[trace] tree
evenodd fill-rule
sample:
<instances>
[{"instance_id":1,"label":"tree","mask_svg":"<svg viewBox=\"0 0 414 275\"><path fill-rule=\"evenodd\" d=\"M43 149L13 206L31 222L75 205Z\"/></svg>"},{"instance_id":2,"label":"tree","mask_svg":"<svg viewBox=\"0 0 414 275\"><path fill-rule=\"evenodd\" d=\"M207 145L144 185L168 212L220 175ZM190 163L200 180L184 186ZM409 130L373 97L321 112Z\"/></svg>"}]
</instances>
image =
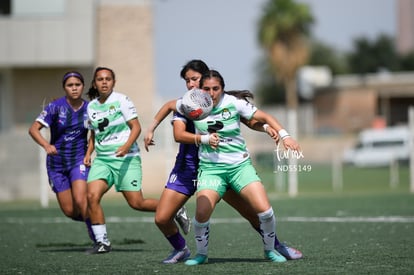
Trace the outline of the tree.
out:
<instances>
[{"instance_id":1,"label":"tree","mask_svg":"<svg viewBox=\"0 0 414 275\"><path fill-rule=\"evenodd\" d=\"M296 110L298 103L296 84L296 71L308 61L309 51L306 41L310 26L313 22L313 18L307 5L298 3L292 0L271 0L264 6L263 15L259 23L259 29L258 38L260 43L265 50L271 62L272 68L276 79L282 82L285 87L287 108Z\"/></svg>"},{"instance_id":2,"label":"tree","mask_svg":"<svg viewBox=\"0 0 414 275\"><path fill-rule=\"evenodd\" d=\"M400 57L400 69L403 71L413 71L414 69L414 50L410 52L401 56Z\"/></svg>"},{"instance_id":3,"label":"tree","mask_svg":"<svg viewBox=\"0 0 414 275\"><path fill-rule=\"evenodd\" d=\"M319 41L313 41L311 48L311 52L308 64L311 66L328 66L332 72L333 75L342 74L348 73L348 66L346 56L337 51L332 47Z\"/></svg>"},{"instance_id":4,"label":"tree","mask_svg":"<svg viewBox=\"0 0 414 275\"><path fill-rule=\"evenodd\" d=\"M313 18L307 5L297 3L292 0L271 0L264 6L263 15L259 23L258 39L270 59L275 78L282 82L285 87L287 105L288 109L287 116L289 129L294 136L296 136L297 122L297 112L298 100L296 82L296 76L297 70L307 62L309 53L308 47L306 43L306 39L311 23L313 23ZM289 195L293 196L297 196L297 172L292 170L289 174ZM289 159L289 163L295 165L297 160L295 159Z\"/></svg>"},{"instance_id":5,"label":"tree","mask_svg":"<svg viewBox=\"0 0 414 275\"><path fill-rule=\"evenodd\" d=\"M261 105L267 105L282 104L286 101L285 97L284 88L282 83L276 81L271 69L267 57L266 59L263 55L257 62L255 66L255 71L259 77L258 81L255 85L255 93L258 97L257 98L257 102Z\"/></svg>"},{"instance_id":6,"label":"tree","mask_svg":"<svg viewBox=\"0 0 414 275\"><path fill-rule=\"evenodd\" d=\"M389 71L396 71L400 69L399 62L399 58L398 54L395 49L394 40L386 35L379 35L376 40L372 41L365 37L361 37L354 40L354 47L353 51L349 55L349 62L350 70L355 73L361 74L372 73L376 73L381 69L385 69Z\"/></svg>"}]
</instances>

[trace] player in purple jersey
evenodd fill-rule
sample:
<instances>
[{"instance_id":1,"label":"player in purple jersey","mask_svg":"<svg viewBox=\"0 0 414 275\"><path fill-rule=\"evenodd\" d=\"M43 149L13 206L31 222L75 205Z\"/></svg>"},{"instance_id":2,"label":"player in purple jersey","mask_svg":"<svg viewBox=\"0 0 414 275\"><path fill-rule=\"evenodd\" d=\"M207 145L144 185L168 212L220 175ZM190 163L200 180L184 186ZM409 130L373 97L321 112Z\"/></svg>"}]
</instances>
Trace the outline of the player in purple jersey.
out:
<instances>
[{"instance_id":1,"label":"player in purple jersey","mask_svg":"<svg viewBox=\"0 0 414 275\"><path fill-rule=\"evenodd\" d=\"M77 221L84 221L87 226L90 238L95 241L90 222L87 213L87 185L86 181L88 176L89 167L85 165L83 161L87 147L87 138L88 130L86 127L88 102L82 99L84 84L84 78L79 72L73 71L69 71L63 77L62 84L66 95L53 101L45 107L29 129L29 133L36 143L43 147L47 155L46 163L49 183L53 191L56 195L57 200L62 211L67 217ZM40 131L45 127L50 129L50 141L47 141L42 135Z\"/></svg>"}]
</instances>

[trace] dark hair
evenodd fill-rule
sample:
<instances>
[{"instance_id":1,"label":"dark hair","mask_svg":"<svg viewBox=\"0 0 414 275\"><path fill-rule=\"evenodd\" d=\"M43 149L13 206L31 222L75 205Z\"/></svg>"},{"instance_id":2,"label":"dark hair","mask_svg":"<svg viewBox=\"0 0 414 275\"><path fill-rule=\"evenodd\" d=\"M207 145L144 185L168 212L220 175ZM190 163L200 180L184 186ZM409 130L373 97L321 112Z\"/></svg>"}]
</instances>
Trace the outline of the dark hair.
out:
<instances>
[{"instance_id":1,"label":"dark hair","mask_svg":"<svg viewBox=\"0 0 414 275\"><path fill-rule=\"evenodd\" d=\"M185 64L180 72L180 75L182 79L185 79L185 74L190 70L196 71L197 72L201 74L207 73L209 70L209 68L205 62L201 60L195 59L193 59Z\"/></svg>"},{"instance_id":2,"label":"dark hair","mask_svg":"<svg viewBox=\"0 0 414 275\"><path fill-rule=\"evenodd\" d=\"M229 91L225 91L226 94L234 96L239 99L243 99L248 102L250 102L249 99L254 99L254 95L248 90L233 90Z\"/></svg>"},{"instance_id":3,"label":"dark hair","mask_svg":"<svg viewBox=\"0 0 414 275\"><path fill-rule=\"evenodd\" d=\"M206 79L217 78L219 81L222 89L224 90L225 86L224 79L218 71L214 70L209 70L209 71L203 74L200 80L200 88L202 88Z\"/></svg>"},{"instance_id":4,"label":"dark hair","mask_svg":"<svg viewBox=\"0 0 414 275\"><path fill-rule=\"evenodd\" d=\"M75 77L79 79L84 86L84 79L83 77L79 72L75 71L70 71L65 73L62 79L62 86L64 87L66 82L68 78L73 77Z\"/></svg>"},{"instance_id":5,"label":"dark hair","mask_svg":"<svg viewBox=\"0 0 414 275\"><path fill-rule=\"evenodd\" d=\"M106 70L110 72L111 73L114 80L115 80L115 74L113 70L109 68L105 67L97 67L95 70L93 79L91 83L91 85L87 93L88 96L90 100L97 98L99 95L99 94L98 90L94 87L94 83L96 78L97 73L102 70Z\"/></svg>"},{"instance_id":6,"label":"dark hair","mask_svg":"<svg viewBox=\"0 0 414 275\"><path fill-rule=\"evenodd\" d=\"M224 79L218 71L214 70L210 70L210 71L202 75L201 79L200 80L200 88L202 88L205 80L208 79L214 78L218 79L223 90L224 90L225 84ZM235 97L239 99L243 99L249 102L249 98L254 100L254 95L248 90L233 90L231 91L225 91L223 92L227 94Z\"/></svg>"}]
</instances>

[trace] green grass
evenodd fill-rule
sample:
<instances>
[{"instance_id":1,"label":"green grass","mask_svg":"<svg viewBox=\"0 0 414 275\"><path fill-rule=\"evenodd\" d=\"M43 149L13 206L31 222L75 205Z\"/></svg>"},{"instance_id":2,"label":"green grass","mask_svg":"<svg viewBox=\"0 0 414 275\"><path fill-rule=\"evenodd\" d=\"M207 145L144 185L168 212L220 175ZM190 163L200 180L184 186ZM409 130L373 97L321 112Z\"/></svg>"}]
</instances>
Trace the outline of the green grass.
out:
<instances>
[{"instance_id":1,"label":"green grass","mask_svg":"<svg viewBox=\"0 0 414 275\"><path fill-rule=\"evenodd\" d=\"M312 173L300 174L299 185L299 195L295 198L289 198L284 191L276 193L272 184L268 186L270 198L278 219L277 230L279 238L302 251L305 259L279 264L263 261L262 245L258 234L232 209L221 201L212 217L209 256L209 264L187 268L184 264L164 265L159 263L170 251L169 245L152 221L153 214L133 211L122 199L104 198L103 204L108 223L108 233L113 245L113 252L102 255L86 255L85 251L90 245L84 224L65 218L54 201L48 209L41 208L37 202L0 203L0 274L180 274L414 274L414 195L408 193L408 184L403 176L406 172L400 174L401 181L397 188L389 188L387 169L358 169L349 167L344 172L344 187L342 192L332 192L328 167L314 167ZM346 220L353 218L366 218L395 217L396 221L382 220ZM195 242L192 231L186 238L191 250L195 253ZM193 198L187 205L189 212L193 216L195 206ZM262 179L275 177L261 173ZM326 218L335 219L326 222Z\"/></svg>"},{"instance_id":2,"label":"green grass","mask_svg":"<svg viewBox=\"0 0 414 275\"><path fill-rule=\"evenodd\" d=\"M352 166L342 166L342 186L340 192L344 194L364 193L405 192L409 190L409 167L406 165L400 165L397 170L398 172L397 181L395 185L390 184L392 177L391 171L389 167L379 168L360 168ZM313 194L328 194L334 192L333 181L333 169L331 165L323 164L299 164L302 166L311 167L310 171L302 171L298 173L299 193L310 195ZM287 182L286 173L282 173L282 178L278 177L278 173L273 173L272 163L265 165L258 165L257 170L266 188L270 192L276 192L279 194L285 194L287 191Z\"/></svg>"}]
</instances>

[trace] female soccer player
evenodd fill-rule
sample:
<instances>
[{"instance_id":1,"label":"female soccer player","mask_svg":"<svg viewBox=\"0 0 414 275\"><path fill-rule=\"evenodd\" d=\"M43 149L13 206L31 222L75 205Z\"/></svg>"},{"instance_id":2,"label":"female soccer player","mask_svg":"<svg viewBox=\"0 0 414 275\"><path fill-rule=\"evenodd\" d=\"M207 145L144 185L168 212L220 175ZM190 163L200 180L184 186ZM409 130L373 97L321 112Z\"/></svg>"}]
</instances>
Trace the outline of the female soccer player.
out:
<instances>
[{"instance_id":1,"label":"female soccer player","mask_svg":"<svg viewBox=\"0 0 414 275\"><path fill-rule=\"evenodd\" d=\"M221 75L215 70L211 70L200 79L200 88L211 95L213 102L213 110L207 118L194 122L197 132L195 143L200 145L197 190L197 205L194 223L197 252L195 257L186 261L185 265L198 265L208 262L208 243L210 231L209 224L210 217L214 210L215 206L225 194L229 188L238 193L255 212L260 222L260 231L264 245L264 252L265 258L273 262L283 262L287 260L274 248L275 236L275 217L264 187L253 166L243 138L240 131L240 121L241 117L249 120L253 119L266 124L278 131L279 135L283 142L285 147L291 150L300 150L298 143L292 138L272 116L258 109L253 105L245 100L245 95L240 98L226 94L224 90L224 81ZM223 127L216 127L216 132L211 133L210 129L211 125L219 125ZM177 108L180 112L180 101L178 101Z\"/></svg>"},{"instance_id":2,"label":"female soccer player","mask_svg":"<svg viewBox=\"0 0 414 275\"><path fill-rule=\"evenodd\" d=\"M121 192L131 208L138 210L155 212L158 203L158 199L145 199L142 194L141 185L142 176L140 151L136 141L141 131L141 127L137 115L136 109L132 101L126 96L113 90L115 83L115 74L111 69L104 67L98 67L95 71L91 87L88 94L91 100L87 110L91 131L91 136L88 149L85 156L85 163L90 163L92 151L96 149L96 156L92 164L88 178L88 189L87 193L89 214L92 224L92 229L96 238L96 242L93 248L87 252L91 254L111 252L111 245L108 238L104 215L100 202L104 194L114 185L117 192Z\"/></svg>"},{"instance_id":3,"label":"female soccer player","mask_svg":"<svg viewBox=\"0 0 414 275\"><path fill-rule=\"evenodd\" d=\"M57 200L62 211L67 217L77 221L84 221L87 226L90 238L95 241L91 228L90 222L87 212L87 186L86 181L90 167L85 166L83 162L87 146L87 136L88 130L86 126L87 116L87 101L83 100L82 96L84 88L84 78L79 72L71 71L64 74L62 81L62 85L66 95L56 100L47 105L31 126L29 130L29 133L36 143L43 147L47 155L46 163L49 183L53 191L56 195ZM43 137L40 130L45 127L50 128L50 142Z\"/></svg>"},{"instance_id":4,"label":"female soccer player","mask_svg":"<svg viewBox=\"0 0 414 275\"><path fill-rule=\"evenodd\" d=\"M180 233L174 221L174 213L187 202L188 199L194 194L196 187L196 183L198 163L198 148L194 143L194 135L195 131L193 122L179 113L175 113L173 119L173 128L175 140L180 143L175 165L169 177L158 206L155 217L156 224L173 247L171 254L162 262L167 263L176 263L184 260L188 258L190 253L185 240ZM199 87L199 81L203 73L209 72L209 67L201 60L190 60L181 70L180 75L185 81L188 90ZM260 234L259 221L256 214L237 193L230 189L224 195L223 199L239 212L242 216L246 218ZM154 131L160 122L172 111L176 111L176 99L168 102L159 110L154 119L154 123L148 130L144 140L147 152L150 145L154 145L153 138ZM275 245L280 253L284 254L289 259L298 259L302 257L301 252L297 250L279 242L275 237ZM263 123L257 123L253 120L246 123L257 130L264 131ZM277 141L278 135L271 127L267 127L266 132Z\"/></svg>"}]
</instances>

